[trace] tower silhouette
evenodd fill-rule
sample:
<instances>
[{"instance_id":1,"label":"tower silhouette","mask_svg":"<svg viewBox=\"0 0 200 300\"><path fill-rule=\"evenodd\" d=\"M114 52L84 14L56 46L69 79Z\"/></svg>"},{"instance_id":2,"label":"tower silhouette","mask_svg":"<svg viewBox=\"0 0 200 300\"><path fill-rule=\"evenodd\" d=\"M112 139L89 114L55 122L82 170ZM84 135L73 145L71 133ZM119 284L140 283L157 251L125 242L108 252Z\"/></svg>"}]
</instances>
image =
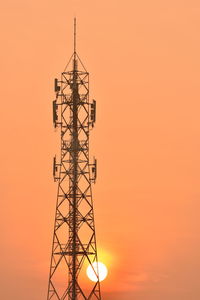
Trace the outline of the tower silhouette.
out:
<instances>
[{"instance_id":1,"label":"tower silhouette","mask_svg":"<svg viewBox=\"0 0 200 300\"><path fill-rule=\"evenodd\" d=\"M92 264L98 261L97 252L92 193L91 184L96 181L97 163L95 158L91 164L89 160L89 134L94 125L96 118L96 101L89 102L89 75L79 57L76 50L76 19L74 19L74 51L65 69L61 74L60 80L55 79L55 88L56 98L53 102L53 120L55 128L60 127L61 145L61 149L59 161L54 156L53 165L53 170L54 180L58 182L58 186L53 239L48 288L47 300L78 300L101 299L99 276L98 272ZM97 277L95 282L90 281L86 276L86 269L89 264Z\"/></svg>"}]
</instances>

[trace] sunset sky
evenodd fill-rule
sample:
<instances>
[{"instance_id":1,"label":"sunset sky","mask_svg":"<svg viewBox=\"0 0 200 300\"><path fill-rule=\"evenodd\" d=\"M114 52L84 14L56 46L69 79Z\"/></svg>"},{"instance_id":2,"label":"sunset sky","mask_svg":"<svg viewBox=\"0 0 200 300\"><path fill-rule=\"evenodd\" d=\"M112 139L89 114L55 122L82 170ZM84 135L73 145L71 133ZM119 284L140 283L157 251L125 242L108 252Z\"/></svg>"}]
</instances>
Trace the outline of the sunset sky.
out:
<instances>
[{"instance_id":1,"label":"sunset sky","mask_svg":"<svg viewBox=\"0 0 200 300\"><path fill-rule=\"evenodd\" d=\"M62 72L73 51L73 17L77 16L77 51L90 74L90 98L97 100L97 123L91 134L91 158L95 155L98 161L98 173L97 182L93 188L98 249L100 260L106 264L109 273L107 278L101 285L103 300L200 300L200 0L142 0L138 1L130 0L57 0L7 0L0 3L1 53L0 59L1 79L1 116L0 120L1 136L1 206L0 210L1 246L0 299L11 300L46 300L56 198L57 184L53 182L52 169L52 159L59 146L59 133L54 131L52 120L52 101L55 97L53 87L54 78Z\"/></svg>"}]
</instances>

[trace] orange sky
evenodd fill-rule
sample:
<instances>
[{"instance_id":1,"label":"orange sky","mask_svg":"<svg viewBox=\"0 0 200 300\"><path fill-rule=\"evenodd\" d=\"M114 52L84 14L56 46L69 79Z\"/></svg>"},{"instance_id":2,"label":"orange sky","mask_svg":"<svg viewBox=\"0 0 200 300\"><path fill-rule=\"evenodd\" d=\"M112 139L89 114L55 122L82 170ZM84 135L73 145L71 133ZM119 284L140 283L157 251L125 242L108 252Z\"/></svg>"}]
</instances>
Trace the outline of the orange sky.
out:
<instances>
[{"instance_id":1,"label":"orange sky","mask_svg":"<svg viewBox=\"0 0 200 300\"><path fill-rule=\"evenodd\" d=\"M109 1L104 0L38 1L22 0L14 1L8 0L1 3L0 15L1 33L1 125L1 263L1 284L0 299L31 300L41 300L46 299L54 214L57 187L52 178L52 158L58 147L59 135L54 132L52 121L53 80L64 68L72 52L73 18L76 13L78 25L78 53L90 73L90 95L97 100L97 124L91 135L91 155L98 157L98 180L94 187L95 215L99 253L109 268L109 278L102 284L103 300L195 300L200 298L199 274L200 270L200 185L200 123L199 119L200 103L200 2L195 0Z\"/></svg>"}]
</instances>

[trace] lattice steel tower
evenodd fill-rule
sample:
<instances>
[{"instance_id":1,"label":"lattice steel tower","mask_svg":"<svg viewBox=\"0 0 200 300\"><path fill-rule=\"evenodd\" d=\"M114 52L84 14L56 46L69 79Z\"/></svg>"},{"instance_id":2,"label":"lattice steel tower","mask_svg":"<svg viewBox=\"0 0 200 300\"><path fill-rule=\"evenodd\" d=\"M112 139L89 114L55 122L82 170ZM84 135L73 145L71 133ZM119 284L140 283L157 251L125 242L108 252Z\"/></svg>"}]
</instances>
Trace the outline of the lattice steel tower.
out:
<instances>
[{"instance_id":1,"label":"lattice steel tower","mask_svg":"<svg viewBox=\"0 0 200 300\"><path fill-rule=\"evenodd\" d=\"M91 164L89 161L89 134L90 130L94 125L96 117L96 101L89 102L89 75L82 63L76 51L76 18L74 21L74 51L66 68L61 74L61 80L55 79L55 86L56 100L53 101L53 121L55 127L60 127L61 139L61 152L59 162L54 157L53 168L54 180L58 182L58 187L53 241L48 290L47 300L83 300L96 299L101 300L100 287L98 271L94 269L92 263L97 261L97 252L94 219L92 194L91 185L96 180L96 160ZM97 277L97 281L93 282L86 278L86 269L88 265L91 265Z\"/></svg>"}]
</instances>

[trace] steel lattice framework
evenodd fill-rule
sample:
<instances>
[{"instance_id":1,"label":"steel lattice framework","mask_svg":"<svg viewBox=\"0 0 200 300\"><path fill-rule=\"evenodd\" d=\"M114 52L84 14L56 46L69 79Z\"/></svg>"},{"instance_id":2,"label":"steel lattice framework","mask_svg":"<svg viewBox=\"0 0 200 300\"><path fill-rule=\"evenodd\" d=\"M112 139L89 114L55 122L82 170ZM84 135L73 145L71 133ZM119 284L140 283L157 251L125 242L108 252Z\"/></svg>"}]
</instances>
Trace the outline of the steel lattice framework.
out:
<instances>
[{"instance_id":1,"label":"steel lattice framework","mask_svg":"<svg viewBox=\"0 0 200 300\"><path fill-rule=\"evenodd\" d=\"M58 183L58 188L52 250L49 279L47 300L62 300L66 299L70 300L95 299L101 300L100 287L98 272L93 266L93 262L97 262L97 253L93 206L91 184L96 180L96 160L91 164L89 161L89 136L90 130L94 125L96 113L96 101L89 103L89 75L82 63L76 51L76 31L75 29L74 52L67 66L62 74L60 80L55 79L55 84L56 100L53 101L53 118L55 127L60 127L61 137L61 151L59 163L54 157L53 168L54 178ZM87 265L91 265L97 278L96 282L88 282L85 273ZM71 64L73 70L68 70ZM76 30L76 20L74 24Z\"/></svg>"}]
</instances>

